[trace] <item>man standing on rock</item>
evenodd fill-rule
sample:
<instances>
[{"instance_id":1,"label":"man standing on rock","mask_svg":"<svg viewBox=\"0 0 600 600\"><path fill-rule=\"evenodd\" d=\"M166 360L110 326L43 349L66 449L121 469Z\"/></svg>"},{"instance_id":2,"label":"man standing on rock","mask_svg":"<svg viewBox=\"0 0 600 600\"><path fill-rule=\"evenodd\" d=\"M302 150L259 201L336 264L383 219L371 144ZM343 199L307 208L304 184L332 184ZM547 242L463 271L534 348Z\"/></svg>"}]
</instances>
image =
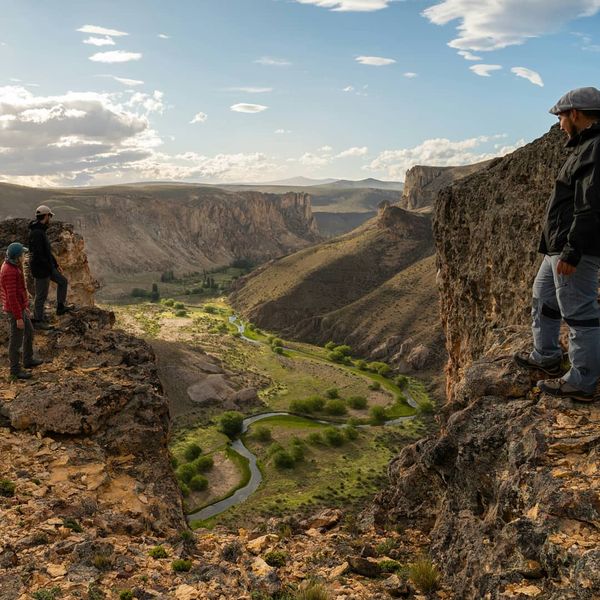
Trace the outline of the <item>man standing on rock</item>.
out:
<instances>
[{"instance_id":1,"label":"man standing on rock","mask_svg":"<svg viewBox=\"0 0 600 600\"><path fill-rule=\"evenodd\" d=\"M539 249L544 258L533 286L532 325L534 348L530 354L520 353L515 355L515 362L523 368L540 370L558 378L539 381L537 385L544 392L554 396L589 402L594 400L596 386L600 377L600 310L597 299L600 264L600 90L592 87L571 90L548 111L558 117L561 129L568 135L567 147L573 149L560 171L547 206L545 223ZM562 350L559 344L561 318L569 325L569 349L570 369L563 375L562 362Z\"/></svg>"},{"instance_id":2,"label":"man standing on rock","mask_svg":"<svg viewBox=\"0 0 600 600\"><path fill-rule=\"evenodd\" d=\"M29 266L35 282L35 292L34 313L32 322L35 329L49 329L50 327L45 320L44 308L49 289L50 281L54 282L57 286L57 302L56 315L62 315L71 311L74 307L66 305L68 282L52 252L47 232L51 219L54 215L48 206L42 205L36 209L36 219L29 224L29 246L31 254Z\"/></svg>"}]
</instances>

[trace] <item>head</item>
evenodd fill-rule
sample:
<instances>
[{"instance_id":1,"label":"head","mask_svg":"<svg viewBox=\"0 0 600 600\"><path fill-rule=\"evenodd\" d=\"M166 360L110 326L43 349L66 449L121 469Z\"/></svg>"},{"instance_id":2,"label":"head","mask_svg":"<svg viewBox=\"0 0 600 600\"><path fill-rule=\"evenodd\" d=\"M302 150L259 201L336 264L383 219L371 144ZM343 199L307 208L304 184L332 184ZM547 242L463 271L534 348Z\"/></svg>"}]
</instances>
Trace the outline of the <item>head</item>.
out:
<instances>
[{"instance_id":1,"label":"head","mask_svg":"<svg viewBox=\"0 0 600 600\"><path fill-rule=\"evenodd\" d=\"M43 224L48 224L54 215L49 207L45 205L40 205L36 210L36 217L37 221Z\"/></svg>"},{"instance_id":2,"label":"head","mask_svg":"<svg viewBox=\"0 0 600 600\"><path fill-rule=\"evenodd\" d=\"M18 242L14 242L9 245L6 252L6 258L11 262L17 264L23 264L24 257L26 252L28 252L28 249Z\"/></svg>"},{"instance_id":3,"label":"head","mask_svg":"<svg viewBox=\"0 0 600 600\"><path fill-rule=\"evenodd\" d=\"M568 92L548 111L558 117L561 129L565 132L570 139L589 127L594 123L600 120L600 90L592 87L578 88Z\"/></svg>"}]
</instances>

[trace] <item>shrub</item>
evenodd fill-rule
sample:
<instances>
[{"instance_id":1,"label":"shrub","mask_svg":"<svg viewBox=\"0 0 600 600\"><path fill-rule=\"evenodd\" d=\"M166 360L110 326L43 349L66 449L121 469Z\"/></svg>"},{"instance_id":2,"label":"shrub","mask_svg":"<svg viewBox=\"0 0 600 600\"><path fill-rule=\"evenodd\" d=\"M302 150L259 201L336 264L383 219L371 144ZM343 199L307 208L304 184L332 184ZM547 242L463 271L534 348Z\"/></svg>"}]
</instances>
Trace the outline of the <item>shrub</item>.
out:
<instances>
[{"instance_id":1,"label":"shrub","mask_svg":"<svg viewBox=\"0 0 600 600\"><path fill-rule=\"evenodd\" d=\"M113 566L113 559L111 556L103 554L95 554L92 560L92 563L95 568L101 571L106 571L110 570Z\"/></svg>"},{"instance_id":2,"label":"shrub","mask_svg":"<svg viewBox=\"0 0 600 600\"><path fill-rule=\"evenodd\" d=\"M339 394L339 390L336 388L329 388L325 393L326 397L330 399L336 399L340 397Z\"/></svg>"},{"instance_id":3,"label":"shrub","mask_svg":"<svg viewBox=\"0 0 600 600\"><path fill-rule=\"evenodd\" d=\"M373 406L370 411L371 420L373 424L380 424L384 423L386 419L386 415L385 408L381 406Z\"/></svg>"},{"instance_id":4,"label":"shrub","mask_svg":"<svg viewBox=\"0 0 600 600\"><path fill-rule=\"evenodd\" d=\"M334 348L334 351L336 351L344 355L345 356L350 356L352 351L350 346L346 345L339 345Z\"/></svg>"},{"instance_id":5,"label":"shrub","mask_svg":"<svg viewBox=\"0 0 600 600\"><path fill-rule=\"evenodd\" d=\"M344 402L340 399L333 399L335 400L330 400L325 404L324 411L329 415L336 416L340 416L346 414L347 410Z\"/></svg>"},{"instance_id":6,"label":"shrub","mask_svg":"<svg viewBox=\"0 0 600 600\"><path fill-rule=\"evenodd\" d=\"M294 467L295 463L293 456L289 453L283 450L276 452L273 456L273 460L276 467L282 469L290 469Z\"/></svg>"},{"instance_id":7,"label":"shrub","mask_svg":"<svg viewBox=\"0 0 600 600\"><path fill-rule=\"evenodd\" d=\"M398 562L394 560L383 560L379 562L379 566L382 573L394 573L399 571L402 569L402 565Z\"/></svg>"},{"instance_id":8,"label":"shrub","mask_svg":"<svg viewBox=\"0 0 600 600\"><path fill-rule=\"evenodd\" d=\"M310 444L315 445L323 444L324 440L323 441L323 437L320 432L313 432L308 435L307 439Z\"/></svg>"},{"instance_id":9,"label":"shrub","mask_svg":"<svg viewBox=\"0 0 600 600\"><path fill-rule=\"evenodd\" d=\"M283 446L277 442L273 442L269 447L267 450L267 456L271 456L276 453L284 450Z\"/></svg>"},{"instance_id":10,"label":"shrub","mask_svg":"<svg viewBox=\"0 0 600 600\"><path fill-rule=\"evenodd\" d=\"M305 400L306 403L310 408L313 412L318 412L323 410L325 404L325 400L319 396L311 396Z\"/></svg>"},{"instance_id":11,"label":"shrub","mask_svg":"<svg viewBox=\"0 0 600 600\"><path fill-rule=\"evenodd\" d=\"M243 549L239 541L236 540L232 542L225 545L221 551L221 557L228 562L235 563L238 559L243 553Z\"/></svg>"},{"instance_id":12,"label":"shrub","mask_svg":"<svg viewBox=\"0 0 600 600\"><path fill-rule=\"evenodd\" d=\"M222 414L219 421L219 430L230 438L235 438L242 432L244 416L240 413L235 411L228 411Z\"/></svg>"},{"instance_id":13,"label":"shrub","mask_svg":"<svg viewBox=\"0 0 600 600\"><path fill-rule=\"evenodd\" d=\"M384 541L378 544L375 548L376 551L379 556L387 556L389 552L393 549L397 547L397 541L391 538L389 538Z\"/></svg>"},{"instance_id":14,"label":"shrub","mask_svg":"<svg viewBox=\"0 0 600 600\"><path fill-rule=\"evenodd\" d=\"M289 452L291 456L295 463L304 460L304 448L301 442L298 444L293 444Z\"/></svg>"},{"instance_id":15,"label":"shrub","mask_svg":"<svg viewBox=\"0 0 600 600\"><path fill-rule=\"evenodd\" d=\"M41 589L33 593L32 596L34 600L54 600L61 596L61 591L59 587L54 587L50 589Z\"/></svg>"},{"instance_id":16,"label":"shrub","mask_svg":"<svg viewBox=\"0 0 600 600\"><path fill-rule=\"evenodd\" d=\"M263 442L268 442L272 440L272 434L270 429L265 426L256 426L253 436L257 441Z\"/></svg>"},{"instance_id":17,"label":"shrub","mask_svg":"<svg viewBox=\"0 0 600 600\"><path fill-rule=\"evenodd\" d=\"M152 548L149 552L149 556L155 559L160 559L169 557L164 547L159 545Z\"/></svg>"},{"instance_id":18,"label":"shrub","mask_svg":"<svg viewBox=\"0 0 600 600\"><path fill-rule=\"evenodd\" d=\"M190 443L185 447L184 452L184 456L187 462L192 461L198 458L202 454L202 450L200 446L196 443Z\"/></svg>"},{"instance_id":19,"label":"shrub","mask_svg":"<svg viewBox=\"0 0 600 600\"><path fill-rule=\"evenodd\" d=\"M382 362L375 361L367 364L367 369L371 371L380 375L385 376L391 371L391 368L386 364Z\"/></svg>"},{"instance_id":20,"label":"shrub","mask_svg":"<svg viewBox=\"0 0 600 600\"><path fill-rule=\"evenodd\" d=\"M282 347L283 345L283 341L279 338L274 338L271 343L273 347Z\"/></svg>"},{"instance_id":21,"label":"shrub","mask_svg":"<svg viewBox=\"0 0 600 600\"><path fill-rule=\"evenodd\" d=\"M133 592L130 590L122 590L119 594L119 599L122 600L133 600L134 598Z\"/></svg>"},{"instance_id":22,"label":"shrub","mask_svg":"<svg viewBox=\"0 0 600 600\"><path fill-rule=\"evenodd\" d=\"M286 565L287 559L287 555L284 551L273 550L265 554L264 559L267 564L272 567L282 567Z\"/></svg>"},{"instance_id":23,"label":"shrub","mask_svg":"<svg viewBox=\"0 0 600 600\"><path fill-rule=\"evenodd\" d=\"M344 434L348 440L356 440L359 436L359 431L356 427L352 426L349 426L343 429Z\"/></svg>"},{"instance_id":24,"label":"shrub","mask_svg":"<svg viewBox=\"0 0 600 600\"><path fill-rule=\"evenodd\" d=\"M330 446L338 447L343 445L345 440L343 433L337 428L332 427L324 430L323 434L325 439Z\"/></svg>"},{"instance_id":25,"label":"shrub","mask_svg":"<svg viewBox=\"0 0 600 600\"><path fill-rule=\"evenodd\" d=\"M187 317L188 315L188 314L187 310L183 309L180 309L175 311L175 316L178 317Z\"/></svg>"},{"instance_id":26,"label":"shrub","mask_svg":"<svg viewBox=\"0 0 600 600\"><path fill-rule=\"evenodd\" d=\"M179 484L180 490L182 494L183 497L186 498L190 495L190 489L186 483L180 482Z\"/></svg>"},{"instance_id":27,"label":"shrub","mask_svg":"<svg viewBox=\"0 0 600 600\"><path fill-rule=\"evenodd\" d=\"M206 313L211 314L215 314L218 312L217 308L211 305L204 305L204 307L203 308Z\"/></svg>"},{"instance_id":28,"label":"shrub","mask_svg":"<svg viewBox=\"0 0 600 600\"><path fill-rule=\"evenodd\" d=\"M402 390L404 390L408 385L409 381L407 376L403 375L399 375L394 379L394 383Z\"/></svg>"},{"instance_id":29,"label":"shrub","mask_svg":"<svg viewBox=\"0 0 600 600\"><path fill-rule=\"evenodd\" d=\"M373 381L368 385L369 389L373 391L377 391L381 389L381 383L377 381Z\"/></svg>"},{"instance_id":30,"label":"shrub","mask_svg":"<svg viewBox=\"0 0 600 600\"><path fill-rule=\"evenodd\" d=\"M346 356L340 352L336 350L335 350L328 353L327 357L330 361L334 362L341 363L345 362Z\"/></svg>"},{"instance_id":31,"label":"shrub","mask_svg":"<svg viewBox=\"0 0 600 600\"><path fill-rule=\"evenodd\" d=\"M179 461L176 456L172 455L170 457L170 463L172 468L175 469L178 467L179 463Z\"/></svg>"},{"instance_id":32,"label":"shrub","mask_svg":"<svg viewBox=\"0 0 600 600\"><path fill-rule=\"evenodd\" d=\"M309 414L313 412L312 405L305 400L295 400L290 403L290 411L297 413L304 413Z\"/></svg>"},{"instance_id":33,"label":"shrub","mask_svg":"<svg viewBox=\"0 0 600 600\"><path fill-rule=\"evenodd\" d=\"M71 529L74 533L79 533L83 532L83 528L82 527L77 520L71 517L65 517L67 518L63 518L63 526L66 528Z\"/></svg>"},{"instance_id":34,"label":"shrub","mask_svg":"<svg viewBox=\"0 0 600 600\"><path fill-rule=\"evenodd\" d=\"M174 300L171 298L163 300L163 303L165 306L172 307L174 306Z\"/></svg>"},{"instance_id":35,"label":"shrub","mask_svg":"<svg viewBox=\"0 0 600 600\"><path fill-rule=\"evenodd\" d=\"M424 399L419 402L418 411L423 414L431 414L434 412L435 408L433 403L430 399L426 398L428 399Z\"/></svg>"},{"instance_id":36,"label":"shrub","mask_svg":"<svg viewBox=\"0 0 600 600\"><path fill-rule=\"evenodd\" d=\"M284 353L284 351L282 347L280 346L273 346L273 350L276 354L281 355L285 354Z\"/></svg>"},{"instance_id":37,"label":"shrub","mask_svg":"<svg viewBox=\"0 0 600 600\"><path fill-rule=\"evenodd\" d=\"M0 479L0 496L5 497L13 497L16 488L15 483L7 479Z\"/></svg>"},{"instance_id":38,"label":"shrub","mask_svg":"<svg viewBox=\"0 0 600 600\"><path fill-rule=\"evenodd\" d=\"M196 475L190 480L189 485L190 489L194 491L202 491L206 490L208 486L208 482L207 478L201 475Z\"/></svg>"},{"instance_id":39,"label":"shrub","mask_svg":"<svg viewBox=\"0 0 600 600\"><path fill-rule=\"evenodd\" d=\"M188 484L196 473L196 471L192 464L188 464L190 463L179 466L176 472L177 478L182 482Z\"/></svg>"},{"instance_id":40,"label":"shrub","mask_svg":"<svg viewBox=\"0 0 600 600\"><path fill-rule=\"evenodd\" d=\"M325 587L321 583L312 582L306 587L298 591L293 600L330 600L331 596Z\"/></svg>"},{"instance_id":41,"label":"shrub","mask_svg":"<svg viewBox=\"0 0 600 600\"><path fill-rule=\"evenodd\" d=\"M330 341L326 343L324 347L328 350L333 350L336 346L336 344L332 341Z\"/></svg>"},{"instance_id":42,"label":"shrub","mask_svg":"<svg viewBox=\"0 0 600 600\"><path fill-rule=\"evenodd\" d=\"M201 456L195 460L192 464L194 468L197 473L202 473L210 471L214 466L214 461L212 456Z\"/></svg>"},{"instance_id":43,"label":"shrub","mask_svg":"<svg viewBox=\"0 0 600 600\"><path fill-rule=\"evenodd\" d=\"M366 370L367 368L367 364L365 360L361 359L359 359L354 363L357 368L361 370Z\"/></svg>"},{"instance_id":44,"label":"shrub","mask_svg":"<svg viewBox=\"0 0 600 600\"><path fill-rule=\"evenodd\" d=\"M363 410L367 408L368 403L366 397L362 396L351 396L346 401L349 406L354 409L359 410Z\"/></svg>"},{"instance_id":45,"label":"shrub","mask_svg":"<svg viewBox=\"0 0 600 600\"><path fill-rule=\"evenodd\" d=\"M173 560L171 567L174 572L190 572L192 565L192 560L179 559L174 561Z\"/></svg>"},{"instance_id":46,"label":"shrub","mask_svg":"<svg viewBox=\"0 0 600 600\"><path fill-rule=\"evenodd\" d=\"M173 308L178 309L185 309L185 304L181 302L174 302L173 307Z\"/></svg>"},{"instance_id":47,"label":"shrub","mask_svg":"<svg viewBox=\"0 0 600 600\"><path fill-rule=\"evenodd\" d=\"M440 577L439 571L429 558L422 558L410 565L409 572L409 577L417 587L425 594L435 591L439 587Z\"/></svg>"}]
</instances>

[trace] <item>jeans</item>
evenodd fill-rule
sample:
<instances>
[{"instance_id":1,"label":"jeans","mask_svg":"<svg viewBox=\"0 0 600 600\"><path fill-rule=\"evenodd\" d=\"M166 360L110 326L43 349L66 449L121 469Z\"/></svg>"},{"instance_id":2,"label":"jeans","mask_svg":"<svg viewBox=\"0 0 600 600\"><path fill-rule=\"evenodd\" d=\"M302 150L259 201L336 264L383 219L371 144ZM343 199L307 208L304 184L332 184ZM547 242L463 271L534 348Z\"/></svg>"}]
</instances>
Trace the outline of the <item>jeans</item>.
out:
<instances>
[{"instance_id":1,"label":"jeans","mask_svg":"<svg viewBox=\"0 0 600 600\"><path fill-rule=\"evenodd\" d=\"M34 313L33 317L37 321L44 321L44 306L48 296L50 281L56 283L57 287L57 305L64 305L67 297L68 281L57 269L53 269L51 275L46 278L35 278L35 290Z\"/></svg>"},{"instance_id":2,"label":"jeans","mask_svg":"<svg viewBox=\"0 0 600 600\"><path fill-rule=\"evenodd\" d=\"M569 356L571 368L561 379L583 392L593 392L600 377L600 308L598 304L598 276L600 269L600 257L584 255L573 274L568 276L557 274L557 264L560 256L545 256L537 275L533 286L532 323L534 346L530 359L540 364L550 364L563 356L559 341L561 319L565 320L569 328Z\"/></svg>"},{"instance_id":3,"label":"jeans","mask_svg":"<svg viewBox=\"0 0 600 600\"><path fill-rule=\"evenodd\" d=\"M29 317L25 314L23 315L24 329L18 329L17 325L17 321L12 314L8 314L10 330L9 351L10 371L12 375L18 374L21 369L21 352L22 352L24 366L28 364L33 360L33 327Z\"/></svg>"}]
</instances>

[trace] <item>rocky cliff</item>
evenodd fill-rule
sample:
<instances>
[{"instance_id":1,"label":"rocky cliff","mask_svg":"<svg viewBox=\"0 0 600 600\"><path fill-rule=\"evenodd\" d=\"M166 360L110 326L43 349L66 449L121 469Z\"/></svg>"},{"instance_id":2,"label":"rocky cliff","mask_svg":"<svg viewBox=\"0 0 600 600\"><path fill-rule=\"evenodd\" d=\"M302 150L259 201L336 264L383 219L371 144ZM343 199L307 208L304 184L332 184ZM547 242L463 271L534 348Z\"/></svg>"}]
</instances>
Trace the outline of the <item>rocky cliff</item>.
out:
<instances>
[{"instance_id":1,"label":"rocky cliff","mask_svg":"<svg viewBox=\"0 0 600 600\"><path fill-rule=\"evenodd\" d=\"M416 165L406 172L402 197L399 204L401 207L413 210L422 208L433 207L438 194L442 189L463 178L485 168L491 161L484 161L473 165L444 167Z\"/></svg>"},{"instance_id":2,"label":"rocky cliff","mask_svg":"<svg viewBox=\"0 0 600 600\"><path fill-rule=\"evenodd\" d=\"M591 599L600 597L600 487L598 457L600 446L600 408L542 396L534 385L541 374L524 374L512 365L511 353L530 346L528 316L532 281L539 259L536 250L543 208L557 171L565 156L563 135L555 127L544 137L506 157L494 161L486 170L460 182L440 194L435 217L435 232L440 279L442 316L447 337L449 397L442 416L440 433L404 450L390 466L390 487L378 496L373 513L376 521L418 528L431 539L431 553L442 569L458 599L480 599L538 598L546 600Z\"/></svg>"},{"instance_id":3,"label":"rocky cliff","mask_svg":"<svg viewBox=\"0 0 600 600\"><path fill-rule=\"evenodd\" d=\"M295 251L319 240L318 228L312 213L310 196L304 193L271 194L256 192L232 192L204 186L162 185L116 186L105 188L59 189L46 190L1 184L0 219L10 217L26 217L34 214L36 206L43 202L51 206L59 219L73 222L75 231L85 236L90 263L96 276L101 277L148 272L159 273L170 268L180 272L196 271L217 266L226 266L236 259L248 259L257 263Z\"/></svg>"}]
</instances>

